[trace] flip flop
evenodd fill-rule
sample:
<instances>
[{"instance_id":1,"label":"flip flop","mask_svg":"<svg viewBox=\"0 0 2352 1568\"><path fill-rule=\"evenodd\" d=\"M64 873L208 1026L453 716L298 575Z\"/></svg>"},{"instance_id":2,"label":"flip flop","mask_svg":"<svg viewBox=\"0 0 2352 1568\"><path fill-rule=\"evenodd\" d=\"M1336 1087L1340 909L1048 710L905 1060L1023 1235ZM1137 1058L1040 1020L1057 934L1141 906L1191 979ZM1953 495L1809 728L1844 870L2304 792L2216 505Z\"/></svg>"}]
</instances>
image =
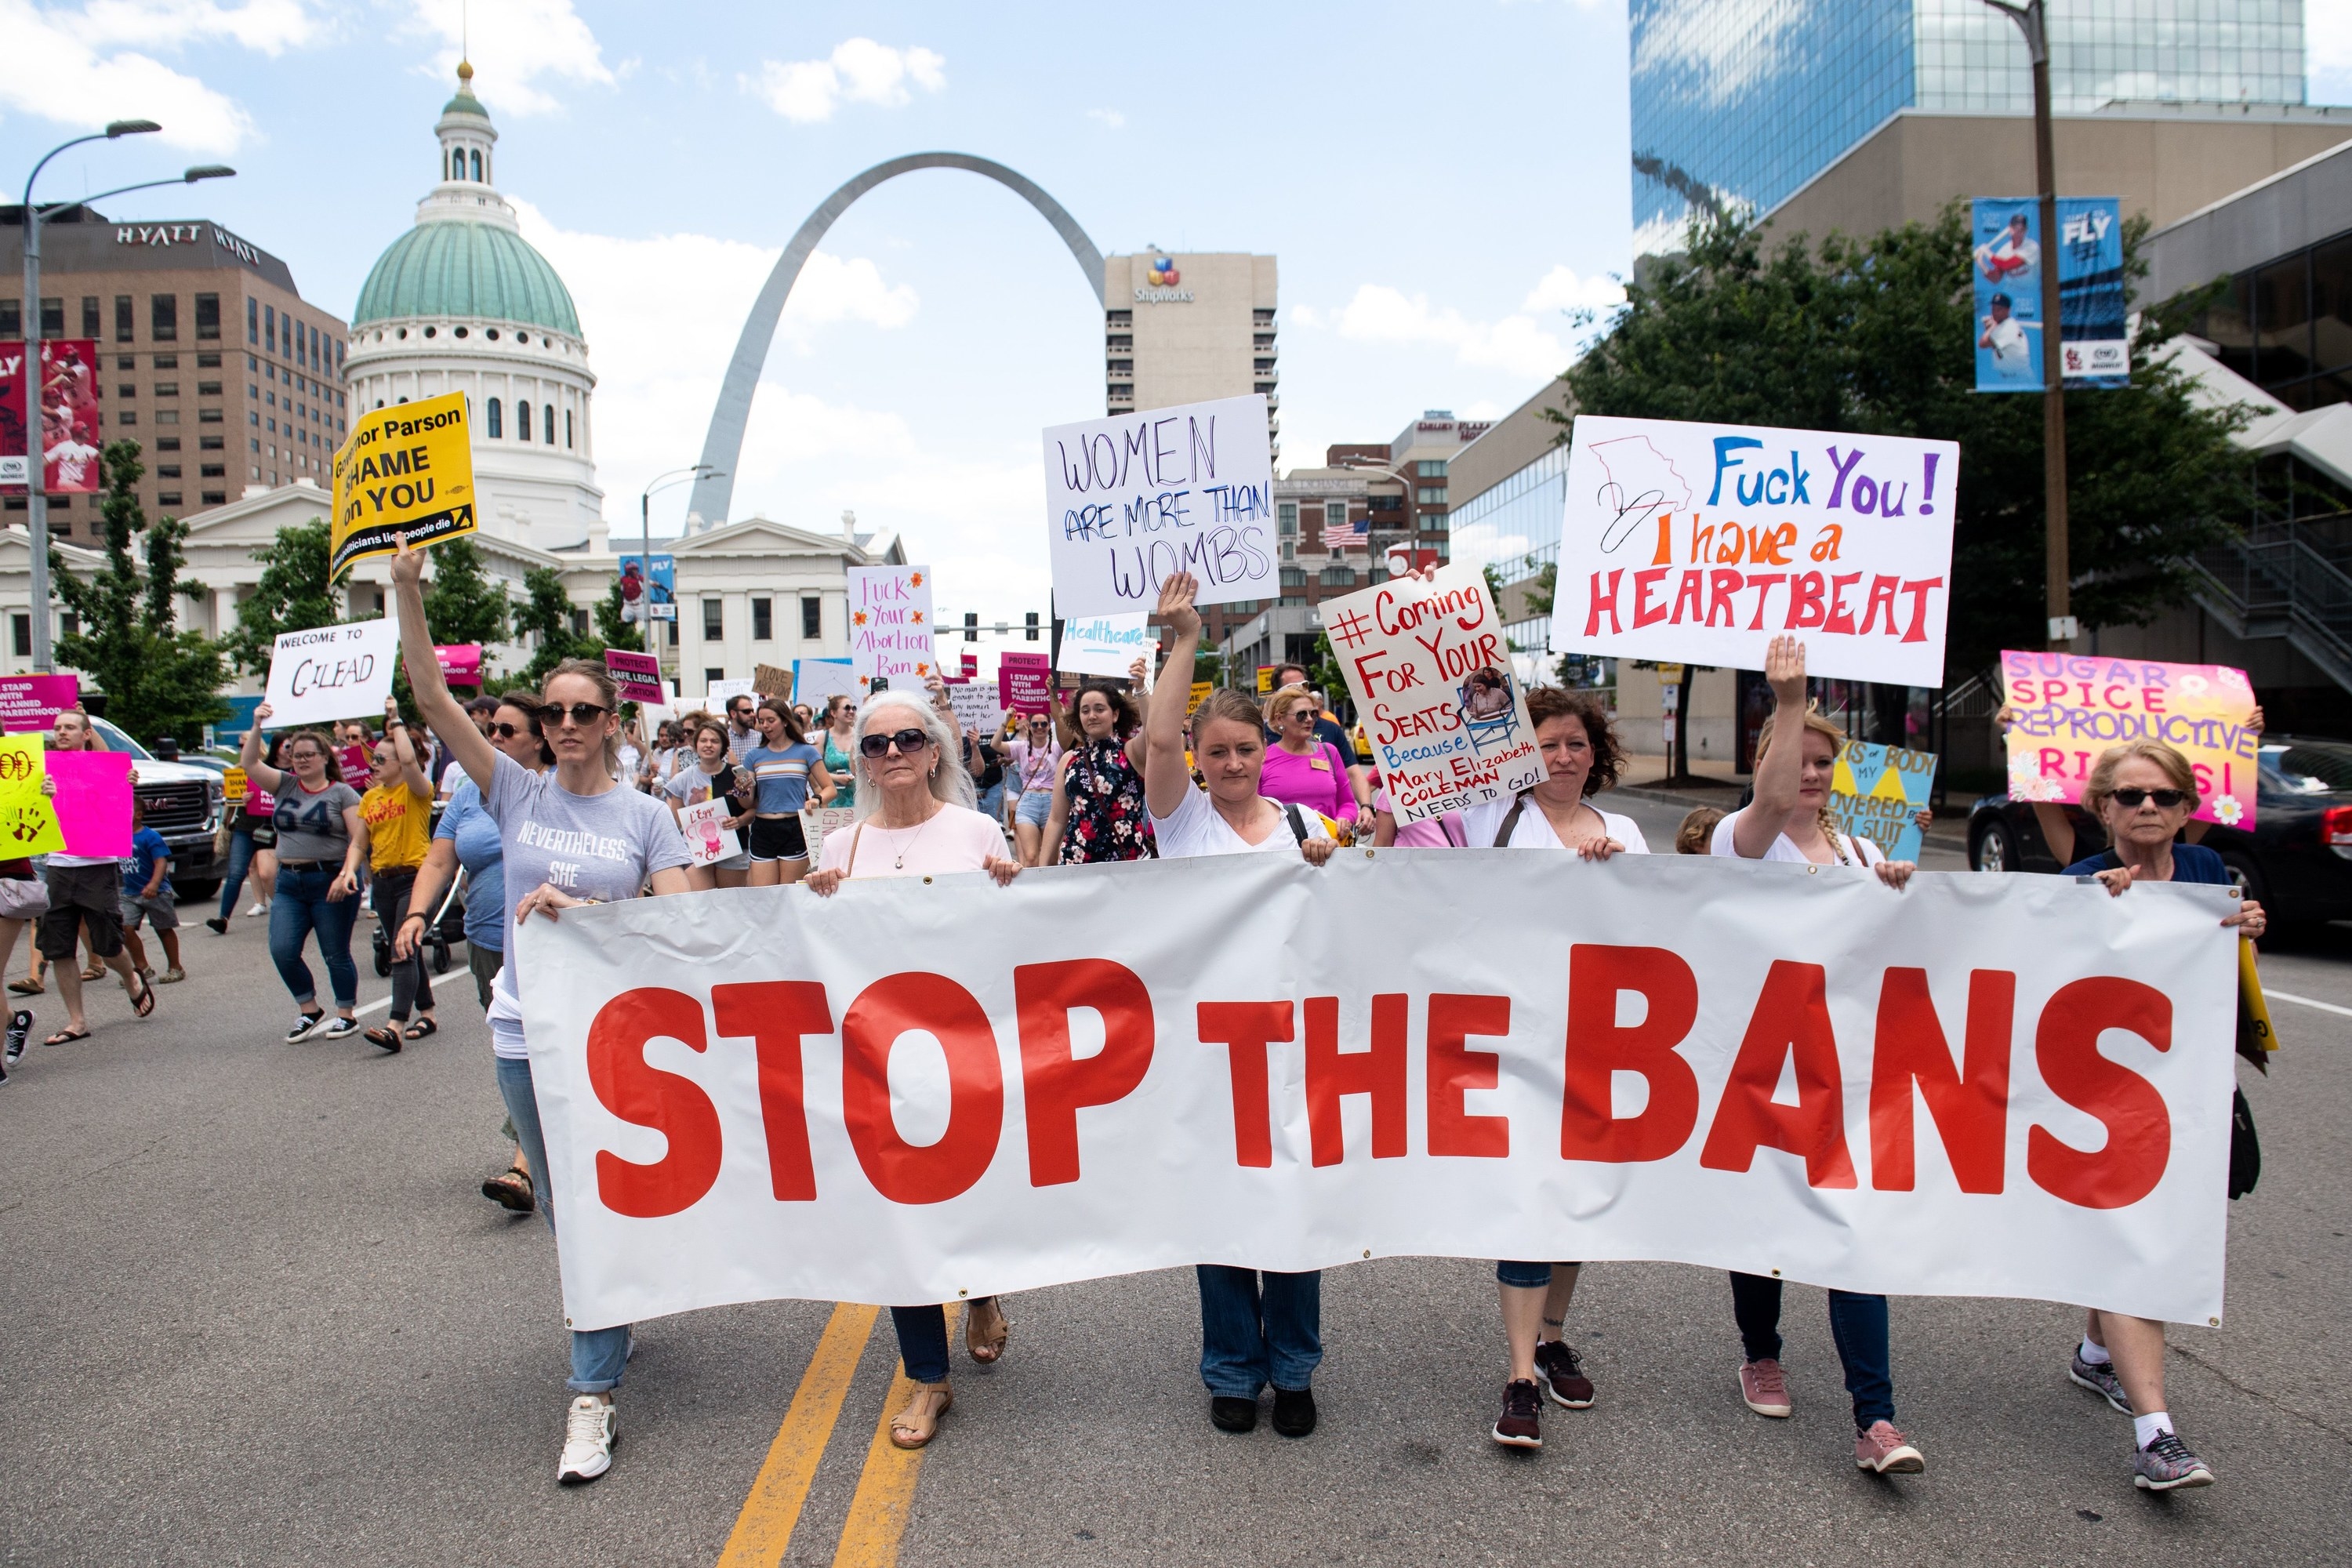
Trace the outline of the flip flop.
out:
<instances>
[{"instance_id":1,"label":"flip flop","mask_svg":"<svg viewBox=\"0 0 2352 1568\"><path fill-rule=\"evenodd\" d=\"M45 1046L53 1047L83 1040L89 1037L89 1031L86 1029L75 1030L69 1028L57 1033L46 1038L43 1042Z\"/></svg>"},{"instance_id":2,"label":"flip flop","mask_svg":"<svg viewBox=\"0 0 2352 1568\"><path fill-rule=\"evenodd\" d=\"M9 993L21 995L36 995L45 994L45 982L27 978L21 978L8 983L6 988Z\"/></svg>"},{"instance_id":3,"label":"flip flop","mask_svg":"<svg viewBox=\"0 0 2352 1568\"><path fill-rule=\"evenodd\" d=\"M143 1019L151 1016L155 1009L156 998L152 985L142 975L141 992L134 999L134 1012L137 1016Z\"/></svg>"}]
</instances>

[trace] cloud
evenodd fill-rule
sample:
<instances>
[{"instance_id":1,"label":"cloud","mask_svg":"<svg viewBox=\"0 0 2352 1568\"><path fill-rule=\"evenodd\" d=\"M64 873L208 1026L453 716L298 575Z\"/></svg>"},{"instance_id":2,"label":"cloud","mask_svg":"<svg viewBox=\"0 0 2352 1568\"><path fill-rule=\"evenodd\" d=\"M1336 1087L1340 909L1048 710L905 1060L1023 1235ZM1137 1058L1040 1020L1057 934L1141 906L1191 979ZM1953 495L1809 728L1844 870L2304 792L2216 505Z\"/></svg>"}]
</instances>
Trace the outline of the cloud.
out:
<instances>
[{"instance_id":1,"label":"cloud","mask_svg":"<svg viewBox=\"0 0 2352 1568\"><path fill-rule=\"evenodd\" d=\"M1570 363L1570 352L1557 337L1526 314L1511 314L1491 323L1471 321L1452 308L1433 309L1426 295L1410 295L1386 285L1364 284L1331 321L1341 337L1361 342L1429 344L1452 348L1458 363L1527 376L1555 376Z\"/></svg>"},{"instance_id":2,"label":"cloud","mask_svg":"<svg viewBox=\"0 0 2352 1568\"><path fill-rule=\"evenodd\" d=\"M2305 5L2304 12L2309 97L2314 103L2352 103L2352 6L2325 3Z\"/></svg>"},{"instance_id":3,"label":"cloud","mask_svg":"<svg viewBox=\"0 0 2352 1568\"><path fill-rule=\"evenodd\" d=\"M235 7L197 0L100 0L84 11L38 7L27 0L0 0L0 56L8 65L0 75L0 110L26 113L66 126L95 126L113 118L142 117L163 124L162 139L180 148L232 153L256 133L252 119L234 100L146 53L113 46L133 42L158 48L216 39L234 41L272 56L316 37L313 18L294 0L253 0Z\"/></svg>"},{"instance_id":4,"label":"cloud","mask_svg":"<svg viewBox=\"0 0 2352 1568\"><path fill-rule=\"evenodd\" d=\"M1101 123L1108 129L1114 131L1121 129L1126 122L1126 116L1118 110L1105 109L1094 109L1087 111L1087 117Z\"/></svg>"},{"instance_id":5,"label":"cloud","mask_svg":"<svg viewBox=\"0 0 2352 1568\"><path fill-rule=\"evenodd\" d=\"M758 93L776 112L796 124L828 121L843 100L896 108L910 101L909 84L933 93L945 88L944 57L919 46L899 50L860 37L841 43L826 59L793 62L764 61L756 79L744 79L744 87Z\"/></svg>"},{"instance_id":6,"label":"cloud","mask_svg":"<svg viewBox=\"0 0 2352 1568\"><path fill-rule=\"evenodd\" d=\"M1602 311L1625 302L1624 289L1615 279L1605 277L1583 277L1563 265L1557 265L1534 287L1520 306L1522 311L1553 313L1586 310Z\"/></svg>"},{"instance_id":7,"label":"cloud","mask_svg":"<svg viewBox=\"0 0 2352 1568\"><path fill-rule=\"evenodd\" d=\"M1734 100L1752 84L1777 74L1790 47L1812 47L1836 22L1815 16L1822 0L1664 0L1651 7L1633 39L1632 75L1664 79L1661 85L1683 97L1720 105Z\"/></svg>"},{"instance_id":8,"label":"cloud","mask_svg":"<svg viewBox=\"0 0 2352 1568\"><path fill-rule=\"evenodd\" d=\"M465 6L460 0L417 0L416 17L408 31L438 39L442 46L426 69L444 81L451 79L462 47L477 68L474 88L493 113L527 116L560 110L562 100L536 84L544 79L594 85L612 86L617 79L602 59L600 45L570 0L501 0L496 5Z\"/></svg>"}]
</instances>

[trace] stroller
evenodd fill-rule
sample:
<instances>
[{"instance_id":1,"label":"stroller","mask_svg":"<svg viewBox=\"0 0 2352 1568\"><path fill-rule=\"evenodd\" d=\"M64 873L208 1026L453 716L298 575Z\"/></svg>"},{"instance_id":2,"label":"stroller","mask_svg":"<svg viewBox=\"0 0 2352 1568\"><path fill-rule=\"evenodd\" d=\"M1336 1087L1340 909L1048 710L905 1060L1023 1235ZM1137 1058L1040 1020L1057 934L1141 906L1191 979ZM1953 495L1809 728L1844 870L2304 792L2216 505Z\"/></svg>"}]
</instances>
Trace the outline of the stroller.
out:
<instances>
[{"instance_id":1,"label":"stroller","mask_svg":"<svg viewBox=\"0 0 2352 1568\"><path fill-rule=\"evenodd\" d=\"M430 967L435 974L446 973L451 965L451 947L464 940L465 907L463 898L467 879L462 868L428 923L424 940L430 955ZM380 922L373 934L374 971L379 977L387 977L391 973L393 935L383 929Z\"/></svg>"}]
</instances>

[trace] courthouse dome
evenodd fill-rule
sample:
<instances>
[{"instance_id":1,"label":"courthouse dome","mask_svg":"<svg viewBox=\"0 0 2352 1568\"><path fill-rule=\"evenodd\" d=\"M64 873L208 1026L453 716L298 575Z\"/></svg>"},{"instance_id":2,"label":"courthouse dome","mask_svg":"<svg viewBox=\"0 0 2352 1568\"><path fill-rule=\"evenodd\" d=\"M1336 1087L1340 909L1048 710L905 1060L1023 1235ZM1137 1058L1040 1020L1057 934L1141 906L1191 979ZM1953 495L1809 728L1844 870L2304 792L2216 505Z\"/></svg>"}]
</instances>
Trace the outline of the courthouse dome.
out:
<instances>
[{"instance_id":1,"label":"courthouse dome","mask_svg":"<svg viewBox=\"0 0 2352 1568\"><path fill-rule=\"evenodd\" d=\"M540 327L576 339L582 334L572 300L554 268L520 235L495 224L457 220L423 222L395 240L376 261L362 289L352 320L353 328L382 321L422 317L465 318Z\"/></svg>"}]
</instances>

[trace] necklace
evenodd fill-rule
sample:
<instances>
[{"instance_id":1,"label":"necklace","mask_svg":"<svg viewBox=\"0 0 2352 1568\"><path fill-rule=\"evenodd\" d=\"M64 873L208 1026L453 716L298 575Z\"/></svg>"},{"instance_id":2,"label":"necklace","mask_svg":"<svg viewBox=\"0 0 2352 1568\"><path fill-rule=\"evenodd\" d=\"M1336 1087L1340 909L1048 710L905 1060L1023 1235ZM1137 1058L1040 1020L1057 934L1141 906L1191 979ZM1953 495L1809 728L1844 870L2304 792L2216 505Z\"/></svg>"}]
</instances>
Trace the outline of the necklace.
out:
<instances>
[{"instance_id":1,"label":"necklace","mask_svg":"<svg viewBox=\"0 0 2352 1568\"><path fill-rule=\"evenodd\" d=\"M921 834L939 813L935 811L914 828L913 835L898 850L894 859L894 870L903 870L907 854L919 839ZM900 832L906 829L886 829L886 831Z\"/></svg>"}]
</instances>

